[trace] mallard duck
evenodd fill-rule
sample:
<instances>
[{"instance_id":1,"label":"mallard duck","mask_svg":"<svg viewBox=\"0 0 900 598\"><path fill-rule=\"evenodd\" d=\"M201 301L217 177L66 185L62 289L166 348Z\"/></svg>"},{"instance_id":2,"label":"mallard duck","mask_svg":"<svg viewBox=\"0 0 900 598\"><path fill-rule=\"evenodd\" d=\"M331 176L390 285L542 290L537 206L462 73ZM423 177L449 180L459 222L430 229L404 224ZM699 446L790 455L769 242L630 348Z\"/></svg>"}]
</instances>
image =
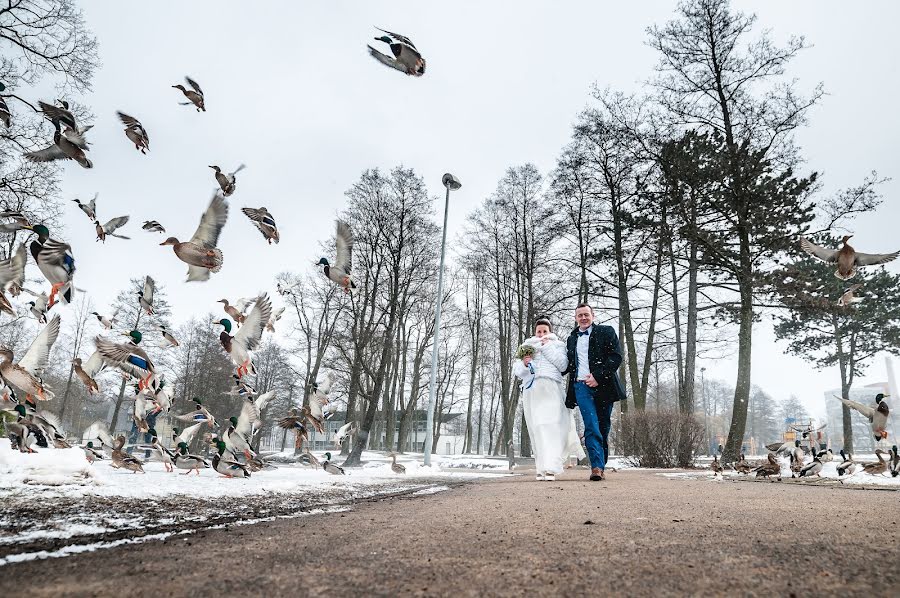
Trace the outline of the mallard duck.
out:
<instances>
[{"instance_id":1,"label":"mallard duck","mask_svg":"<svg viewBox=\"0 0 900 598\"><path fill-rule=\"evenodd\" d=\"M900 476L900 452L898 452L898 445L893 445L891 449L890 470L892 477Z\"/></svg>"},{"instance_id":2,"label":"mallard duck","mask_svg":"<svg viewBox=\"0 0 900 598\"><path fill-rule=\"evenodd\" d=\"M276 391L273 390L262 394L255 398L248 398L243 401L241 407L241 411L236 421L235 428L239 434L250 442L258 432L262 425L262 420L261 413L268 403L275 395Z\"/></svg>"},{"instance_id":3,"label":"mallard duck","mask_svg":"<svg viewBox=\"0 0 900 598\"><path fill-rule=\"evenodd\" d=\"M72 129L78 130L79 128L73 113L70 111L68 102L61 100L57 100L58 105L52 105L42 101L37 102L44 116L52 123L57 126L61 123Z\"/></svg>"},{"instance_id":4,"label":"mallard duck","mask_svg":"<svg viewBox=\"0 0 900 598\"><path fill-rule=\"evenodd\" d=\"M790 458L790 469L793 477L803 469L805 452L801 446L801 440L795 440L794 447L790 452L789 456Z\"/></svg>"},{"instance_id":5,"label":"mallard duck","mask_svg":"<svg viewBox=\"0 0 900 598\"><path fill-rule=\"evenodd\" d=\"M317 264L322 266L324 275L342 287L347 294L356 286L351 277L351 266L353 242L353 236L349 225L338 219L336 225L335 248L336 248L334 264L330 264L327 258L322 257Z\"/></svg>"},{"instance_id":6,"label":"mallard duck","mask_svg":"<svg viewBox=\"0 0 900 598\"><path fill-rule=\"evenodd\" d=\"M280 237L273 217L264 206L257 209L244 207L242 211L253 223L270 245L273 241L278 245Z\"/></svg>"},{"instance_id":7,"label":"mallard duck","mask_svg":"<svg viewBox=\"0 0 900 598\"><path fill-rule=\"evenodd\" d=\"M851 305L862 301L862 298L855 296L855 292L863 285L860 282L852 285L842 293L837 302L837 305L843 307L847 307Z\"/></svg>"},{"instance_id":8,"label":"mallard duck","mask_svg":"<svg viewBox=\"0 0 900 598\"><path fill-rule=\"evenodd\" d=\"M25 304L29 306L29 311L34 318L39 322L37 323L46 324L47 322L46 316L48 309L48 304L49 300L46 294L42 292L40 295L36 295L36 299L34 301L30 301Z\"/></svg>"},{"instance_id":9,"label":"mallard duck","mask_svg":"<svg viewBox=\"0 0 900 598\"><path fill-rule=\"evenodd\" d=\"M219 166L215 165L208 166L215 171L214 175L225 197L228 197L232 195L236 188L236 173L245 168L245 164L240 164L235 170L230 173L224 173Z\"/></svg>"},{"instance_id":10,"label":"mallard duck","mask_svg":"<svg viewBox=\"0 0 900 598\"><path fill-rule=\"evenodd\" d=\"M11 125L11 113L9 108L4 98L0 97L0 119L3 123L6 128L9 129Z\"/></svg>"},{"instance_id":11,"label":"mallard duck","mask_svg":"<svg viewBox=\"0 0 900 598\"><path fill-rule=\"evenodd\" d=\"M223 196L217 193L202 216L198 227L190 241L181 242L175 237L169 237L160 246L171 245L177 257L189 266L187 281L203 281L208 280L211 272L218 272L223 264L223 255L221 250L216 247L220 233L227 219L228 207Z\"/></svg>"},{"instance_id":12,"label":"mallard duck","mask_svg":"<svg viewBox=\"0 0 900 598\"><path fill-rule=\"evenodd\" d=\"M198 84L189 77L185 77L185 81L191 89L186 89L182 84L174 85L172 87L180 90L189 101L187 102L180 102L179 105L194 105L198 112L202 111L205 112L205 100L203 92Z\"/></svg>"},{"instance_id":13,"label":"mallard duck","mask_svg":"<svg viewBox=\"0 0 900 598\"><path fill-rule=\"evenodd\" d=\"M139 379L139 386L141 390L148 388L155 374L155 367L146 352L138 346L143 337L139 331L135 330L122 335L129 337L131 341L124 343L116 343L101 337L96 337L95 344L102 358L125 373Z\"/></svg>"},{"instance_id":14,"label":"mallard duck","mask_svg":"<svg viewBox=\"0 0 900 598\"><path fill-rule=\"evenodd\" d=\"M717 455L714 455L713 461L710 465L710 469L714 472L714 477L719 474L722 474L724 470L723 467L719 461Z\"/></svg>"},{"instance_id":15,"label":"mallard duck","mask_svg":"<svg viewBox=\"0 0 900 598\"><path fill-rule=\"evenodd\" d=\"M129 454L123 450L125 443L125 437L120 435L116 439L112 453L112 467L117 469L122 468L126 469L135 473L145 473L143 469L143 461Z\"/></svg>"},{"instance_id":16,"label":"mallard duck","mask_svg":"<svg viewBox=\"0 0 900 598\"><path fill-rule=\"evenodd\" d=\"M17 416L16 422L7 422L5 425L7 433L10 435L11 444L11 448L16 449L24 453L34 453L34 446L41 448L48 448L49 446L46 437L40 427L31 421L30 417L27 413L24 405L16 405L14 411Z\"/></svg>"},{"instance_id":17,"label":"mallard duck","mask_svg":"<svg viewBox=\"0 0 900 598\"><path fill-rule=\"evenodd\" d=\"M308 440L308 434L305 422L305 416L299 415L295 408L291 408L287 416L278 420L278 426L287 430L293 430L295 434L295 452L301 450L303 445L304 440Z\"/></svg>"},{"instance_id":18,"label":"mallard duck","mask_svg":"<svg viewBox=\"0 0 900 598\"><path fill-rule=\"evenodd\" d=\"M57 313L36 337L27 351L17 363L13 362L13 352L7 348L0 349L0 374L5 382L22 390L27 394L26 400L30 400L34 396L41 400L50 400L54 398L54 394L45 385L41 378L44 369L48 366L50 351L58 336L60 327L60 317Z\"/></svg>"},{"instance_id":19,"label":"mallard duck","mask_svg":"<svg viewBox=\"0 0 900 598\"><path fill-rule=\"evenodd\" d=\"M166 472L172 473L174 470L173 465L176 455L177 454L161 444L156 431L154 428L150 428L148 432L151 436L151 443L150 448L155 454L159 460L163 462Z\"/></svg>"},{"instance_id":20,"label":"mallard duck","mask_svg":"<svg viewBox=\"0 0 900 598\"><path fill-rule=\"evenodd\" d=\"M266 325L266 330L272 333L276 332L275 331L275 325L281 318L285 310L284 305L282 307L274 311L270 319Z\"/></svg>"},{"instance_id":21,"label":"mallard duck","mask_svg":"<svg viewBox=\"0 0 900 598\"><path fill-rule=\"evenodd\" d=\"M0 261L0 294L5 298L5 294L8 293L14 297L18 296L21 292L25 277L25 267L27 260L27 254L25 244L21 243L16 250L9 258Z\"/></svg>"},{"instance_id":22,"label":"mallard duck","mask_svg":"<svg viewBox=\"0 0 900 598\"><path fill-rule=\"evenodd\" d=\"M135 425L140 432L149 433L149 424L146 419L147 415L153 410L155 406L152 398L152 394L150 390L141 388L138 384L134 384L134 398L132 419Z\"/></svg>"},{"instance_id":23,"label":"mallard duck","mask_svg":"<svg viewBox=\"0 0 900 598\"><path fill-rule=\"evenodd\" d=\"M156 385L151 384L151 389L153 393L152 400L155 406L154 409L154 413L164 412L168 414L172 405L172 399L168 391L165 379L162 377Z\"/></svg>"},{"instance_id":24,"label":"mallard duck","mask_svg":"<svg viewBox=\"0 0 900 598\"><path fill-rule=\"evenodd\" d=\"M95 221L97 219L96 214L96 201L99 193L96 193L91 201L87 203L83 203L78 199L71 200L76 203L78 207L91 221Z\"/></svg>"},{"instance_id":25,"label":"mallard duck","mask_svg":"<svg viewBox=\"0 0 900 598\"><path fill-rule=\"evenodd\" d=\"M97 460L104 460L105 458L102 452L94 448L94 444L93 441L88 441L87 445L81 448L84 452L87 461L92 464Z\"/></svg>"},{"instance_id":26,"label":"mallard duck","mask_svg":"<svg viewBox=\"0 0 900 598\"><path fill-rule=\"evenodd\" d=\"M71 448L71 444L67 440L63 430L62 425L58 417L54 414L44 410L40 410L26 407L26 411L30 422L38 426L49 442L52 442L55 448L64 449Z\"/></svg>"},{"instance_id":27,"label":"mallard duck","mask_svg":"<svg viewBox=\"0 0 900 598\"><path fill-rule=\"evenodd\" d=\"M217 302L225 304L223 308L226 314L230 316L239 327L243 322L245 318L241 310L239 310L235 305L230 305L228 299L222 299L217 301Z\"/></svg>"},{"instance_id":28,"label":"mallard duck","mask_svg":"<svg viewBox=\"0 0 900 598\"><path fill-rule=\"evenodd\" d=\"M200 473L199 469L204 468L209 468L210 464L201 456L194 454L189 454L187 448L187 443L179 441L173 462L174 467L188 470L182 475L188 475L194 470L198 476Z\"/></svg>"},{"instance_id":29,"label":"mallard duck","mask_svg":"<svg viewBox=\"0 0 900 598\"><path fill-rule=\"evenodd\" d=\"M220 343L237 367L236 373L239 378L248 373L256 375L256 371L252 363L250 354L260 343L265 327L271 316L271 303L267 295L263 293L256 301L253 308L246 317L242 327L234 336L230 336L231 328L231 321L223 318L218 322L224 329L220 334Z\"/></svg>"},{"instance_id":30,"label":"mallard duck","mask_svg":"<svg viewBox=\"0 0 900 598\"><path fill-rule=\"evenodd\" d=\"M74 372L88 390L89 394L93 395L99 393L99 387L95 377L107 366L99 351L95 350L88 359L86 363L82 362L81 358L77 357L72 360Z\"/></svg>"},{"instance_id":31,"label":"mallard duck","mask_svg":"<svg viewBox=\"0 0 900 598\"><path fill-rule=\"evenodd\" d=\"M330 474L339 475L345 475L345 472L343 468L331 462L332 456L330 452L325 453L326 460L322 464L323 469Z\"/></svg>"},{"instance_id":32,"label":"mallard duck","mask_svg":"<svg viewBox=\"0 0 900 598\"><path fill-rule=\"evenodd\" d=\"M810 255L827 263L834 263L838 266L835 275L838 279L847 280L855 276L857 267L877 265L887 263L895 259L900 255L900 251L886 254L868 254L858 252L846 242L854 235L845 235L842 239L842 246L840 250L832 250L817 245L801 236L801 248Z\"/></svg>"},{"instance_id":33,"label":"mallard duck","mask_svg":"<svg viewBox=\"0 0 900 598\"><path fill-rule=\"evenodd\" d=\"M154 220L144 221L142 229L149 232L155 232L164 233L165 229L160 223Z\"/></svg>"},{"instance_id":34,"label":"mallard duck","mask_svg":"<svg viewBox=\"0 0 900 598\"><path fill-rule=\"evenodd\" d=\"M131 216L126 215L124 216L116 217L111 219L101 226L98 219L94 221L97 238L96 240L105 243L105 239L108 237L112 237L127 240L131 238L114 232L126 224Z\"/></svg>"},{"instance_id":35,"label":"mallard duck","mask_svg":"<svg viewBox=\"0 0 900 598\"><path fill-rule=\"evenodd\" d=\"M238 417L232 417L228 420L230 425L222 436L226 445L231 452L243 453L248 460L255 458L256 454L252 449L247 438L237 430L238 422Z\"/></svg>"},{"instance_id":36,"label":"mallard duck","mask_svg":"<svg viewBox=\"0 0 900 598\"><path fill-rule=\"evenodd\" d=\"M140 307L144 310L147 315L154 315L153 303L155 292L155 282L153 278L149 276L146 276L142 291L137 293L139 300Z\"/></svg>"},{"instance_id":37,"label":"mallard duck","mask_svg":"<svg viewBox=\"0 0 900 598\"><path fill-rule=\"evenodd\" d=\"M739 473L744 474L748 474L754 467L754 465L746 459L744 453L740 453L740 460L734 464L734 469Z\"/></svg>"},{"instance_id":38,"label":"mallard duck","mask_svg":"<svg viewBox=\"0 0 900 598\"><path fill-rule=\"evenodd\" d=\"M781 466L774 453L770 452L767 457L767 461L752 471L756 471L756 477L763 477L768 478L769 476L776 475L780 480L781 476Z\"/></svg>"},{"instance_id":39,"label":"mallard duck","mask_svg":"<svg viewBox=\"0 0 900 598\"><path fill-rule=\"evenodd\" d=\"M314 469L317 469L322 466L318 459L307 449L300 457L300 463Z\"/></svg>"},{"instance_id":40,"label":"mallard duck","mask_svg":"<svg viewBox=\"0 0 900 598\"><path fill-rule=\"evenodd\" d=\"M802 467L799 472L799 477L810 477L814 476L819 477L823 467L823 463L821 457L824 455L825 451L822 451L814 456L812 462Z\"/></svg>"},{"instance_id":41,"label":"mallard duck","mask_svg":"<svg viewBox=\"0 0 900 598\"><path fill-rule=\"evenodd\" d=\"M160 324L157 328L158 328L165 343L162 347L177 347L180 343L168 329L165 325Z\"/></svg>"},{"instance_id":42,"label":"mallard duck","mask_svg":"<svg viewBox=\"0 0 900 598\"><path fill-rule=\"evenodd\" d=\"M852 474L861 467L860 464L852 460L851 455L847 453L842 449L839 454L842 456L842 463L838 464L836 468L839 476L842 476L846 474Z\"/></svg>"},{"instance_id":43,"label":"mallard duck","mask_svg":"<svg viewBox=\"0 0 900 598\"><path fill-rule=\"evenodd\" d=\"M56 301L57 293L64 304L72 302L74 294L74 286L72 282L76 270L74 257L68 244L51 239L47 227L42 224L27 227L38 236L30 245L30 251L41 272L51 284L51 292L49 298L48 308L52 308Z\"/></svg>"},{"instance_id":44,"label":"mallard duck","mask_svg":"<svg viewBox=\"0 0 900 598\"><path fill-rule=\"evenodd\" d=\"M109 433L108 429L104 421L98 420L88 426L82 434L82 439L91 441L95 449L108 458L112 458L113 450L115 442Z\"/></svg>"},{"instance_id":45,"label":"mallard duck","mask_svg":"<svg viewBox=\"0 0 900 598\"><path fill-rule=\"evenodd\" d=\"M241 478L251 477L251 474L247 466L227 457L225 453L227 452L226 444L222 440L217 440L215 444L217 452L213 455L212 466L215 471L224 476L230 478L236 477Z\"/></svg>"},{"instance_id":46,"label":"mallard duck","mask_svg":"<svg viewBox=\"0 0 900 598\"><path fill-rule=\"evenodd\" d=\"M391 468L394 473L401 474L405 474L406 470L405 466L397 463L397 456L394 452L389 455L392 459L392 463Z\"/></svg>"},{"instance_id":47,"label":"mallard duck","mask_svg":"<svg viewBox=\"0 0 900 598\"><path fill-rule=\"evenodd\" d=\"M888 404L884 399L889 396L882 393L878 393L875 398L876 405L873 407L864 405L857 402L835 396L840 401L848 407L857 411L870 422L874 439L878 442L888 437L887 427L887 423L890 412Z\"/></svg>"},{"instance_id":48,"label":"mallard duck","mask_svg":"<svg viewBox=\"0 0 900 598\"><path fill-rule=\"evenodd\" d=\"M883 456L884 452L880 449L876 449L875 454L878 460L877 462L864 464L862 471L871 475L878 475L883 474L888 471L889 467L888 462L884 460Z\"/></svg>"},{"instance_id":49,"label":"mallard duck","mask_svg":"<svg viewBox=\"0 0 900 598\"><path fill-rule=\"evenodd\" d=\"M418 77L424 75L426 62L410 39L402 35L390 32L376 27L379 31L383 31L386 35L373 38L377 41L381 41L387 44L393 54L393 58L378 51L367 45L370 55L383 64L412 76Z\"/></svg>"},{"instance_id":50,"label":"mallard duck","mask_svg":"<svg viewBox=\"0 0 900 598\"><path fill-rule=\"evenodd\" d=\"M86 129L78 130L67 127L64 131L60 129L59 122L54 122L54 129L53 143L44 149L25 153L24 157L33 162L45 162L59 160L74 160L84 168L89 169L93 167L91 160L87 158L85 152L88 148L88 144L83 135Z\"/></svg>"},{"instance_id":51,"label":"mallard duck","mask_svg":"<svg viewBox=\"0 0 900 598\"><path fill-rule=\"evenodd\" d=\"M357 431L357 422L348 422L337 431L334 438L336 447L340 447L344 441Z\"/></svg>"},{"instance_id":52,"label":"mallard duck","mask_svg":"<svg viewBox=\"0 0 900 598\"><path fill-rule=\"evenodd\" d=\"M104 316L95 311L90 313L95 316L102 327L106 330L111 330L116 322L116 316L119 310L117 308L110 317Z\"/></svg>"},{"instance_id":53,"label":"mallard duck","mask_svg":"<svg viewBox=\"0 0 900 598\"><path fill-rule=\"evenodd\" d=\"M135 146L135 148L144 155L149 148L149 139L146 131L139 120L120 111L116 111L120 120L126 127L124 131L126 136Z\"/></svg>"},{"instance_id":54,"label":"mallard duck","mask_svg":"<svg viewBox=\"0 0 900 598\"><path fill-rule=\"evenodd\" d=\"M176 419L183 421L197 422L198 424L207 423L209 427L213 427L215 424L215 418L207 408L203 406L200 398L195 397L191 400L195 403L195 410L182 414L176 416Z\"/></svg>"},{"instance_id":55,"label":"mallard duck","mask_svg":"<svg viewBox=\"0 0 900 598\"><path fill-rule=\"evenodd\" d=\"M191 444L196 434L201 427L205 420L204 421L200 421L182 430L176 428L172 428L172 436L173 446L176 447L183 442L186 446Z\"/></svg>"},{"instance_id":56,"label":"mallard duck","mask_svg":"<svg viewBox=\"0 0 900 598\"><path fill-rule=\"evenodd\" d=\"M785 442L778 442L765 445L768 450L776 454L776 455L783 452L788 453L793 449L795 445L795 441L787 441Z\"/></svg>"}]
</instances>

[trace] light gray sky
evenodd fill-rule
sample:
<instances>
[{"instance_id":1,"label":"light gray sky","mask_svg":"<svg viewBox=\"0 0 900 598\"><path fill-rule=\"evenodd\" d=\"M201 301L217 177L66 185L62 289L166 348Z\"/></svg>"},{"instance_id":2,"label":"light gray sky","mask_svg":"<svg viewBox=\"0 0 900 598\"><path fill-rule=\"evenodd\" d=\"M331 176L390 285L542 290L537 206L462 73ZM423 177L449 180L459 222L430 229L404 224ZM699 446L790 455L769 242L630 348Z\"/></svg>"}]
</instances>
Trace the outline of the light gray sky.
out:
<instances>
[{"instance_id":1,"label":"light gray sky","mask_svg":"<svg viewBox=\"0 0 900 598\"><path fill-rule=\"evenodd\" d=\"M548 173L569 136L576 114L589 103L591 84L636 93L650 74L657 57L645 44L645 27L670 19L675 3L528 2L522 0L486 3L358 2L264 2L203 1L160 7L149 3L85 3L86 20L99 39L102 66L86 99L98 117L91 132L93 171L66 164L63 197L88 199L97 191L100 221L126 213L133 219L122 231L134 240L95 245L93 227L73 203L67 203L66 232L78 261L77 285L89 291L102 312L128 278L150 274L167 287L177 321L222 307L214 301L274 290L273 277L283 270L302 271L319 257L319 244L331 235L334 216L345 204L344 191L369 167L409 166L422 175L437 200L442 172L453 171L464 184L451 198L450 238L461 230L466 215L491 193L507 167L531 161ZM871 170L897 178L898 37L899 5L888 1L853 4L807 0L792 2L736 2L738 8L757 12L760 26L772 29L777 40L800 33L815 45L794 62L791 72L808 89L823 80L829 95L813 110L811 124L797 136L810 167L823 173L825 193L858 183ZM142 220L158 219L171 234L187 240L192 234L215 188L210 163L229 170L245 162L221 241L226 266L207 283L184 283L186 268L158 236L139 230ZM814 413L823 412L822 392L837 385L837 371L817 372L801 360L783 354L765 323L754 336L753 381L780 398L797 393ZM365 46L376 34L375 25L410 36L427 60L427 74L417 80L384 68L367 56ZM854 227L860 247L875 252L897 249L898 180L883 186L886 201L878 213L859 219ZM280 224L282 244L269 247L238 208L266 206ZM151 152L142 157L125 138L114 111L121 110L140 119L149 132ZM171 87L186 75L194 77L206 92L208 113L177 104L183 97ZM734 380L734 360L705 364L707 375ZM883 360L878 358L863 382L885 379Z\"/></svg>"}]
</instances>

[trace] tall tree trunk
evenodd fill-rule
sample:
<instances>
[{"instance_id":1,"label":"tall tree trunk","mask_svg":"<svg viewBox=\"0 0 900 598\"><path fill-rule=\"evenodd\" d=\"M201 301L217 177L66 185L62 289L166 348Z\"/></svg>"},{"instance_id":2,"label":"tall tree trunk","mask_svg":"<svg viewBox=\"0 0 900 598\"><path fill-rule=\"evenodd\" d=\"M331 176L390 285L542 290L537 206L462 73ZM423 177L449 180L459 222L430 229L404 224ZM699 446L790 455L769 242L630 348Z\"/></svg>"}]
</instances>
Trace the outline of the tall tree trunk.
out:
<instances>
[{"instance_id":1,"label":"tall tree trunk","mask_svg":"<svg viewBox=\"0 0 900 598\"><path fill-rule=\"evenodd\" d=\"M753 310L753 301L752 280L749 276L739 279L741 299L739 318L738 368L731 421L728 437L722 457L722 461L735 461L739 459L745 431L751 380L751 361Z\"/></svg>"}]
</instances>

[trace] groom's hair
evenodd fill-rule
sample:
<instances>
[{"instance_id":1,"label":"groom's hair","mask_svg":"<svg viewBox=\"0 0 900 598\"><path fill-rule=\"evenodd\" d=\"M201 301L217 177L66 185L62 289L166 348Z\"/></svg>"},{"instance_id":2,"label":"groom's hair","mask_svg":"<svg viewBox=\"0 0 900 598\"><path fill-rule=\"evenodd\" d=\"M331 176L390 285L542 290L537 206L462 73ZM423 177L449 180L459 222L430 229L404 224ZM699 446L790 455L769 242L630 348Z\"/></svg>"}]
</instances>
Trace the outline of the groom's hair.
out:
<instances>
[{"instance_id":1,"label":"groom's hair","mask_svg":"<svg viewBox=\"0 0 900 598\"><path fill-rule=\"evenodd\" d=\"M575 309L578 310L576 309L587 307L593 314L593 310L591 306L587 303L581 303L577 305Z\"/></svg>"},{"instance_id":2,"label":"groom's hair","mask_svg":"<svg viewBox=\"0 0 900 598\"><path fill-rule=\"evenodd\" d=\"M552 325L548 318L542 317L535 321L535 326L534 324L535 329L540 325L546 325L552 333Z\"/></svg>"}]
</instances>

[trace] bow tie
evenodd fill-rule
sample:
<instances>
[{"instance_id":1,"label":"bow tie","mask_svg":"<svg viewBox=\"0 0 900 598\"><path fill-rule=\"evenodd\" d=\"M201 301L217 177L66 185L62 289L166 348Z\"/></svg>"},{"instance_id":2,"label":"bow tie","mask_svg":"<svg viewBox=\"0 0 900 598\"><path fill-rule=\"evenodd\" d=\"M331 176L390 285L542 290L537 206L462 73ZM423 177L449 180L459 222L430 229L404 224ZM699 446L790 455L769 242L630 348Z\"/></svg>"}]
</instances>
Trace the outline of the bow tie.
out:
<instances>
[{"instance_id":1,"label":"bow tie","mask_svg":"<svg viewBox=\"0 0 900 598\"><path fill-rule=\"evenodd\" d=\"M578 331L577 333L579 337L581 336L585 336L590 334L590 327L588 330L582 331Z\"/></svg>"}]
</instances>

